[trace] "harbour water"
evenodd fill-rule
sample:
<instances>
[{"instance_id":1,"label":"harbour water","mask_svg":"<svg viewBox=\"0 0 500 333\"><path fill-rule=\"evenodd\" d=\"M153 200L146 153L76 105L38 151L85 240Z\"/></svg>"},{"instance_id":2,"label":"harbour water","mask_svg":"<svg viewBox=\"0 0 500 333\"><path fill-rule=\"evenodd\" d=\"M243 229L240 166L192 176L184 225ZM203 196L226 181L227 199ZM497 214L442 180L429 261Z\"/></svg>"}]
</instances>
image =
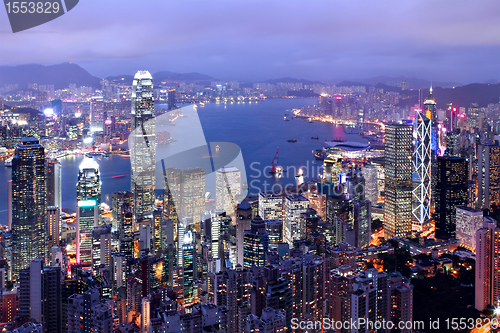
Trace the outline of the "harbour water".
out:
<instances>
[{"instance_id":1,"label":"harbour water","mask_svg":"<svg viewBox=\"0 0 500 333\"><path fill-rule=\"evenodd\" d=\"M320 122L309 123L307 119L296 119L284 121L285 111L305 105L315 104L318 99L275 99L256 103L208 104L197 109L207 142L231 142L240 146L245 163L249 192L254 193L264 190L270 190L273 185L280 186L292 185L297 182L295 170L304 167L304 180L316 178L321 164L319 161L315 161L312 151L321 148L321 142L337 139L362 142L367 141L356 134L346 134L342 127ZM102 186L102 201L111 204L111 192L130 190L130 158L112 154L109 158L96 159L100 167ZM79 166L84 156L68 156L59 160L62 166L62 189L63 207L75 210L76 204L76 185ZM279 165L290 170L279 179L268 173L276 151L279 146ZM11 168L4 167L0 161L0 188L5 189L11 174ZM6 217L8 201L6 189L0 192L0 216ZM318 140L310 139L318 135ZM288 142L288 140L297 140L297 142ZM1 218L2 222L8 219ZM125 175L121 177L112 176Z\"/></svg>"}]
</instances>

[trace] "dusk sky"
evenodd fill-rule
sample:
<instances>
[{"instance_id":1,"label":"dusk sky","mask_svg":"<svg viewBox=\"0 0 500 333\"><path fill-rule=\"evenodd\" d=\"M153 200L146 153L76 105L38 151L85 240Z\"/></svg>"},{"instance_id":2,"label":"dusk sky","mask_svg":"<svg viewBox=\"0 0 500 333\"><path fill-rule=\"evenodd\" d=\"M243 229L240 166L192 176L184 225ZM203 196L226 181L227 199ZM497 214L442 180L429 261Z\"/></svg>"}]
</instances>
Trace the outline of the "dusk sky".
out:
<instances>
[{"instance_id":1,"label":"dusk sky","mask_svg":"<svg viewBox=\"0 0 500 333\"><path fill-rule=\"evenodd\" d=\"M109 0L82 0L72 11L53 21L26 31L12 34L5 9L0 10L0 66L30 63L53 64L63 62L75 62L97 77L122 74L133 74L139 69L147 69L153 73L160 70L179 72L199 72L224 80L256 81L288 76L313 80L326 80L366 78L381 75L415 77L434 81L483 82L489 79L500 79L500 1L426 1L349 1L207 0L143 0L139 1Z\"/></svg>"}]
</instances>

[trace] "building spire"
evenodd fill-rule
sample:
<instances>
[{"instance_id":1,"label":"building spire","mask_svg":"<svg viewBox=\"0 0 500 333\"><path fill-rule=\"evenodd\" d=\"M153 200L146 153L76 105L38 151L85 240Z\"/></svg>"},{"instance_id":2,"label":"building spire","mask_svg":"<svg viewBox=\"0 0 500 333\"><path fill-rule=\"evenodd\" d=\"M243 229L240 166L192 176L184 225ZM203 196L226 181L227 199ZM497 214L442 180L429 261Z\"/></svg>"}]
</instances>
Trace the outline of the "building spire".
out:
<instances>
[{"instance_id":1,"label":"building spire","mask_svg":"<svg viewBox=\"0 0 500 333\"><path fill-rule=\"evenodd\" d=\"M432 82L431 81L430 90L430 95L432 95L433 90L432 86Z\"/></svg>"}]
</instances>

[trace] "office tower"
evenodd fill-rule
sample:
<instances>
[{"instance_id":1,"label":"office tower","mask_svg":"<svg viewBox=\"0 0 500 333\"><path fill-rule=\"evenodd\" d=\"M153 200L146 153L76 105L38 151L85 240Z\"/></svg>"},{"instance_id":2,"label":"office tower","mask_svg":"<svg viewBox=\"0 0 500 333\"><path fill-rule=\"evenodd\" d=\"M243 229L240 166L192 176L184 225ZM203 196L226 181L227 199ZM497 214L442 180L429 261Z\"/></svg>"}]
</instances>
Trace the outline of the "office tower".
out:
<instances>
[{"instance_id":1,"label":"office tower","mask_svg":"<svg viewBox=\"0 0 500 333\"><path fill-rule=\"evenodd\" d=\"M317 214L323 218L325 218L326 214L326 195L312 192L307 192L306 197L309 201L310 208L314 209L317 213Z\"/></svg>"},{"instance_id":2,"label":"office tower","mask_svg":"<svg viewBox=\"0 0 500 333\"><path fill-rule=\"evenodd\" d=\"M280 194L268 193L260 192L259 195L258 210L258 214L261 218L265 220L270 219L283 219L283 198Z\"/></svg>"},{"instance_id":3,"label":"office tower","mask_svg":"<svg viewBox=\"0 0 500 333\"><path fill-rule=\"evenodd\" d=\"M244 240L243 242L244 236L244 230L250 229L252 216L253 214L252 207L248 201L244 200L238 205L237 212L236 238L237 244L237 264L243 266L244 262L243 252Z\"/></svg>"},{"instance_id":4,"label":"office tower","mask_svg":"<svg viewBox=\"0 0 500 333\"><path fill-rule=\"evenodd\" d=\"M62 193L61 170L61 164L56 160L46 160L47 194L47 206L57 206L61 211L62 207Z\"/></svg>"},{"instance_id":5,"label":"office tower","mask_svg":"<svg viewBox=\"0 0 500 333\"><path fill-rule=\"evenodd\" d=\"M364 189L365 195L366 200L370 201L372 205L378 203L378 172L376 167L372 163L362 167L362 174L365 180L365 185Z\"/></svg>"},{"instance_id":6,"label":"office tower","mask_svg":"<svg viewBox=\"0 0 500 333\"><path fill-rule=\"evenodd\" d=\"M266 229L265 222L260 216L256 216L251 222L251 230L245 230L243 239L244 243L243 247L244 267L247 268L251 268L252 266L261 267L265 266L266 262L265 259L268 248L268 235Z\"/></svg>"},{"instance_id":7,"label":"office tower","mask_svg":"<svg viewBox=\"0 0 500 333\"><path fill-rule=\"evenodd\" d=\"M303 316L308 318L313 321L321 320L323 316L323 300L324 292L323 285L324 287L323 274L323 260L319 257L315 257L314 254L304 254L303 258L304 262L302 269L302 298L301 296Z\"/></svg>"},{"instance_id":8,"label":"office tower","mask_svg":"<svg viewBox=\"0 0 500 333\"><path fill-rule=\"evenodd\" d=\"M413 323L413 287L408 279L404 277L398 272L388 273L387 289L388 311L387 310L388 320L394 323ZM411 325L398 331L402 333L413 333Z\"/></svg>"},{"instance_id":9,"label":"office tower","mask_svg":"<svg viewBox=\"0 0 500 333\"><path fill-rule=\"evenodd\" d=\"M164 186L167 197L171 197L168 204L169 207L175 206L175 213L170 210L168 219L178 220L180 221L189 220L196 224L201 220L201 216L205 211L205 171L198 167L184 170L172 168L165 169L164 176ZM175 218L169 215L175 214Z\"/></svg>"},{"instance_id":10,"label":"office tower","mask_svg":"<svg viewBox=\"0 0 500 333\"><path fill-rule=\"evenodd\" d=\"M79 167L79 171L77 187L77 213L76 217L77 221L77 262L84 267L92 267L92 228L99 225L101 197L101 184L98 164L92 158L85 158Z\"/></svg>"},{"instance_id":11,"label":"office tower","mask_svg":"<svg viewBox=\"0 0 500 333\"><path fill-rule=\"evenodd\" d=\"M101 96L96 96L91 98L90 103L90 132L102 132L104 129L105 106L105 102Z\"/></svg>"},{"instance_id":12,"label":"office tower","mask_svg":"<svg viewBox=\"0 0 500 333\"><path fill-rule=\"evenodd\" d=\"M224 167L216 171L216 208L225 211L228 216L234 217L235 213L236 205L241 194L241 174L240 170L234 167Z\"/></svg>"},{"instance_id":13,"label":"office tower","mask_svg":"<svg viewBox=\"0 0 500 333\"><path fill-rule=\"evenodd\" d=\"M454 130L446 133L446 155L451 156L455 156L459 157L461 155L460 134L460 129L456 129Z\"/></svg>"},{"instance_id":14,"label":"office tower","mask_svg":"<svg viewBox=\"0 0 500 333\"><path fill-rule=\"evenodd\" d=\"M211 243L211 254L213 259L220 259L224 260L224 249L221 243L221 238L224 234L228 228L231 223L231 217L226 216L226 212L222 211L217 211L211 214L210 225L208 232Z\"/></svg>"},{"instance_id":15,"label":"office tower","mask_svg":"<svg viewBox=\"0 0 500 333\"><path fill-rule=\"evenodd\" d=\"M148 224L140 224L139 227L139 257L141 257L145 255L148 255L151 251L151 226Z\"/></svg>"},{"instance_id":16,"label":"office tower","mask_svg":"<svg viewBox=\"0 0 500 333\"><path fill-rule=\"evenodd\" d=\"M60 267L44 268L44 264L43 260L37 259L31 263L29 267L20 271L19 300L19 315L23 318L28 319L32 319L43 324L47 332L62 333L62 276Z\"/></svg>"},{"instance_id":17,"label":"office tower","mask_svg":"<svg viewBox=\"0 0 500 333\"><path fill-rule=\"evenodd\" d=\"M477 208L485 208L490 209L492 204L500 207L500 145L495 145L490 143L488 144L478 145L478 177L477 181L478 185L477 191L478 195Z\"/></svg>"},{"instance_id":18,"label":"office tower","mask_svg":"<svg viewBox=\"0 0 500 333\"><path fill-rule=\"evenodd\" d=\"M303 196L299 194L293 194L285 198L284 209L284 242L289 244L292 249L293 245L293 241L302 239L305 237L304 230L303 226L300 225L300 214L306 211L309 206L309 201Z\"/></svg>"},{"instance_id":19,"label":"office tower","mask_svg":"<svg viewBox=\"0 0 500 333\"><path fill-rule=\"evenodd\" d=\"M384 226L385 238L400 237L406 237L411 233L412 227L412 215L411 211L412 193L412 164L411 160L412 152L412 127L399 124L391 124L386 125L385 138L385 196L384 219Z\"/></svg>"},{"instance_id":20,"label":"office tower","mask_svg":"<svg viewBox=\"0 0 500 333\"><path fill-rule=\"evenodd\" d=\"M354 202L353 206L354 218L354 224L353 228L354 232L354 243L352 245L360 249L368 247L370 243L371 239L371 202L367 200L360 200Z\"/></svg>"},{"instance_id":21,"label":"office tower","mask_svg":"<svg viewBox=\"0 0 500 333\"><path fill-rule=\"evenodd\" d=\"M1 319L0 317L1 322L6 323L11 323L18 314L18 290L14 289L13 291L3 291L0 295L0 311Z\"/></svg>"},{"instance_id":22,"label":"office tower","mask_svg":"<svg viewBox=\"0 0 500 333\"><path fill-rule=\"evenodd\" d=\"M351 295L353 291L353 287L355 278L356 277L349 266L342 266L327 272L329 278L327 279L325 301L325 308L326 312L325 317L329 318L331 322L342 322L346 321L350 322L351 314ZM347 328L341 328L339 331L343 333L350 332Z\"/></svg>"},{"instance_id":23,"label":"office tower","mask_svg":"<svg viewBox=\"0 0 500 333\"><path fill-rule=\"evenodd\" d=\"M270 265L265 267L263 272L265 284L265 302L264 307L261 313L265 313L265 307L284 311L286 319L285 326L289 329L291 328L292 314L293 309L292 300L292 289L290 288L289 281L286 273L282 275L278 266Z\"/></svg>"},{"instance_id":24,"label":"office tower","mask_svg":"<svg viewBox=\"0 0 500 333\"><path fill-rule=\"evenodd\" d=\"M484 217L482 228L477 231L476 236L476 255L475 278L475 308L479 311L484 311L489 304L494 308L500 307L500 269L499 265L500 259L500 229L497 225L497 221L490 217Z\"/></svg>"},{"instance_id":25,"label":"office tower","mask_svg":"<svg viewBox=\"0 0 500 333\"><path fill-rule=\"evenodd\" d=\"M184 304L185 306L196 303L198 300L198 296L195 292L194 284L195 270L194 259L195 255L194 250L194 246L193 233L189 231L184 234L183 240L182 251L183 257L182 266L183 270L184 290Z\"/></svg>"},{"instance_id":26,"label":"office tower","mask_svg":"<svg viewBox=\"0 0 500 333\"><path fill-rule=\"evenodd\" d=\"M339 177L342 172L342 156L335 154L330 154L324 159L323 166L323 183L328 184L338 184L339 180Z\"/></svg>"},{"instance_id":27,"label":"office tower","mask_svg":"<svg viewBox=\"0 0 500 333\"><path fill-rule=\"evenodd\" d=\"M167 96L168 110L173 110L177 108L176 103L176 90L174 89L170 89Z\"/></svg>"},{"instance_id":28,"label":"office tower","mask_svg":"<svg viewBox=\"0 0 500 333\"><path fill-rule=\"evenodd\" d=\"M113 230L118 230L120 224L122 220L122 205L127 204L133 210L134 197L132 192L128 191L122 191L118 192L112 192L112 212L113 226Z\"/></svg>"},{"instance_id":29,"label":"office tower","mask_svg":"<svg viewBox=\"0 0 500 333\"><path fill-rule=\"evenodd\" d=\"M48 206L47 209L47 232L48 242L47 240L48 249L55 245L59 245L60 237L60 208L56 206Z\"/></svg>"},{"instance_id":30,"label":"office tower","mask_svg":"<svg viewBox=\"0 0 500 333\"><path fill-rule=\"evenodd\" d=\"M345 231L348 227L352 227L354 223L353 205L351 199L350 201L344 193L339 195L331 195L327 197L326 210L326 221L333 226L333 244L331 245L336 245L340 242L345 241Z\"/></svg>"},{"instance_id":31,"label":"office tower","mask_svg":"<svg viewBox=\"0 0 500 333\"><path fill-rule=\"evenodd\" d=\"M474 252L475 254L476 248L476 231L482 228L483 222L483 211L478 209L463 206L456 208L456 239L460 242L460 246L462 246Z\"/></svg>"},{"instance_id":32,"label":"office tower","mask_svg":"<svg viewBox=\"0 0 500 333\"><path fill-rule=\"evenodd\" d=\"M441 239L455 238L456 216L456 208L467 204L467 173L468 167L466 158L445 156L441 156L437 158L437 179L435 195L435 201L436 205L435 214L435 234L436 238Z\"/></svg>"},{"instance_id":33,"label":"office tower","mask_svg":"<svg viewBox=\"0 0 500 333\"><path fill-rule=\"evenodd\" d=\"M281 220L265 220L265 222L266 230L268 234L269 244L269 248L276 248L278 244L282 243L283 241L283 221Z\"/></svg>"},{"instance_id":34,"label":"office tower","mask_svg":"<svg viewBox=\"0 0 500 333\"><path fill-rule=\"evenodd\" d=\"M154 254L158 256L161 256L163 252L163 247L162 242L163 236L162 231L163 233L162 223L163 213L162 209L158 208L157 207L153 213L153 218L152 241L152 247L154 250Z\"/></svg>"},{"instance_id":35,"label":"office tower","mask_svg":"<svg viewBox=\"0 0 500 333\"><path fill-rule=\"evenodd\" d=\"M262 310L262 316L258 316L251 314L246 318L246 324L244 333L262 332L265 333L284 333L286 330L286 313L282 310L276 310L269 307Z\"/></svg>"},{"instance_id":36,"label":"office tower","mask_svg":"<svg viewBox=\"0 0 500 333\"><path fill-rule=\"evenodd\" d=\"M364 270L356 279L353 288L354 292L351 296L351 320L358 323L360 318L364 318L368 321L373 322L385 320L388 321L388 306L387 273L383 272L378 272L375 268ZM366 326L358 326L359 331L363 332L366 330Z\"/></svg>"},{"instance_id":37,"label":"office tower","mask_svg":"<svg viewBox=\"0 0 500 333\"><path fill-rule=\"evenodd\" d=\"M417 182L416 186L413 190L413 196L415 203L412 213L420 230L423 224L431 218L431 192L432 188L431 184L432 172L432 157L431 146L432 118L427 118L426 113L419 110L416 113L416 135L417 133L415 150L413 154L413 160Z\"/></svg>"},{"instance_id":38,"label":"office tower","mask_svg":"<svg viewBox=\"0 0 500 333\"><path fill-rule=\"evenodd\" d=\"M129 137L129 141L131 161L131 190L134 196L134 217L137 222L141 222L146 219L150 219L154 210L155 204L155 166L156 162L155 157L155 114L153 94L153 81L152 77L148 71L139 71L135 74L132 86L131 132Z\"/></svg>"},{"instance_id":39,"label":"office tower","mask_svg":"<svg viewBox=\"0 0 500 333\"><path fill-rule=\"evenodd\" d=\"M219 282L226 281L227 290L218 289L218 292L220 303L224 303L228 310L228 323L227 332L243 332L244 330L246 317L250 314L251 307L250 307L252 283L252 275L250 270L237 266L235 269L229 268L223 274L223 276L218 276ZM220 297L225 297L225 300L220 299Z\"/></svg>"},{"instance_id":40,"label":"office tower","mask_svg":"<svg viewBox=\"0 0 500 333\"><path fill-rule=\"evenodd\" d=\"M18 275L20 270L26 268L33 260L46 258L46 190L45 167L45 156L44 149L36 138L32 137L24 137L15 150L15 155L12 162L12 271L14 280Z\"/></svg>"},{"instance_id":41,"label":"office tower","mask_svg":"<svg viewBox=\"0 0 500 333\"><path fill-rule=\"evenodd\" d=\"M435 99L433 95L433 90L431 85L429 96L424 99L422 112L425 117L430 121L431 131L430 135L431 149L431 154L435 156L437 153L438 146L437 139L438 132L437 131L437 110L436 103Z\"/></svg>"},{"instance_id":42,"label":"office tower","mask_svg":"<svg viewBox=\"0 0 500 333\"><path fill-rule=\"evenodd\" d=\"M90 289L82 294L73 294L68 300L68 333L88 332L111 333L113 320L112 315L112 310L107 303L100 303L99 291L96 289Z\"/></svg>"},{"instance_id":43,"label":"office tower","mask_svg":"<svg viewBox=\"0 0 500 333\"><path fill-rule=\"evenodd\" d=\"M134 234L135 230L134 225L134 220L132 208L126 204L124 204L121 209L122 211L121 215L122 217L119 226L120 253L122 253L125 255L126 259L130 259L134 257Z\"/></svg>"},{"instance_id":44,"label":"office tower","mask_svg":"<svg viewBox=\"0 0 500 333\"><path fill-rule=\"evenodd\" d=\"M93 257L93 267L95 273L101 266L108 270L111 269L111 224L105 224L95 227L93 227L92 234L93 249L92 253Z\"/></svg>"}]
</instances>

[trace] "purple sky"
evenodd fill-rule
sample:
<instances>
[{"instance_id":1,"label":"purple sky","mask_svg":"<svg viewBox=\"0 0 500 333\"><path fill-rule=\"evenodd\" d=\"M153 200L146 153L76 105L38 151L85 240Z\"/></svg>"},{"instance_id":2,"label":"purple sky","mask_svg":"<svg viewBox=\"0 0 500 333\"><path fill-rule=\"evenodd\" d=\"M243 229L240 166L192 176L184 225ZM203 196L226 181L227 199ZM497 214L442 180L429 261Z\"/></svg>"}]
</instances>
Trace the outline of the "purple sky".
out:
<instances>
[{"instance_id":1,"label":"purple sky","mask_svg":"<svg viewBox=\"0 0 500 333\"><path fill-rule=\"evenodd\" d=\"M263 0L82 0L73 10L56 20L26 31L12 34L5 10L0 9L0 65L10 65L28 63L50 64L69 61L77 63L98 77L121 74L133 74L139 69L187 72L196 71L222 79L259 80L288 76L308 79L329 80L344 78L365 78L380 75L416 77L435 81L482 82L489 79L500 79L500 0L469 1L441 1L415 0L405 1Z\"/></svg>"}]
</instances>

